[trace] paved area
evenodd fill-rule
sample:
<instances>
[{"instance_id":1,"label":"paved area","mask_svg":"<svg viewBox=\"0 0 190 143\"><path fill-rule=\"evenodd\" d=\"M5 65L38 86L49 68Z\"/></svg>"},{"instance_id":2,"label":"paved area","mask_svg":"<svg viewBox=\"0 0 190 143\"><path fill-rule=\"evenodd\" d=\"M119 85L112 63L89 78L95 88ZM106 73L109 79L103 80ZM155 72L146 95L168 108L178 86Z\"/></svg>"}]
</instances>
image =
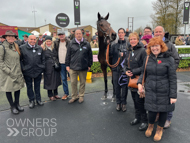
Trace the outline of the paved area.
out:
<instances>
[{"instance_id":1,"label":"paved area","mask_svg":"<svg viewBox=\"0 0 190 143\"><path fill-rule=\"evenodd\" d=\"M70 104L66 101L59 100L51 102L47 101L43 107L36 106L34 109L29 109L26 105L24 112L17 115L12 115L9 110L0 111L0 143L53 143L57 142L72 143L142 143L149 143L153 142L153 137L149 138L146 138L143 131L138 131L138 125L132 127L129 123L134 117L134 109L132 99L129 91L127 102L127 112L117 112L115 108L117 103L111 101L112 90L109 90L109 95L107 100L103 101L101 99L104 91L96 92L98 89L93 86L92 88L97 89L91 93L91 89L86 88L89 92L85 95L85 102L81 104L77 102ZM160 143L190 143L190 126L189 122L190 116L189 112L190 104L190 93L184 92L178 92L178 100L176 104L176 109L172 121L171 128L164 130L163 140ZM178 85L181 84L180 90L184 89L189 90L190 73L186 72L184 73L178 73ZM103 78L97 78L97 85L101 86L99 80L103 80Z\"/></svg>"}]
</instances>

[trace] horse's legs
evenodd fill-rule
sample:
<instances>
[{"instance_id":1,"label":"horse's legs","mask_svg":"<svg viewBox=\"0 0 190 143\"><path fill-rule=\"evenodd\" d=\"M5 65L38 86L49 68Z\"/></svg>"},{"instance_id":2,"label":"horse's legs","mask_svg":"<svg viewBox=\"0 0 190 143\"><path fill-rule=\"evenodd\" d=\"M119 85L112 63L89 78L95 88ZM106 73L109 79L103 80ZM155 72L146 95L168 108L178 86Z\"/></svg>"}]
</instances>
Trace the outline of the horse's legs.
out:
<instances>
[{"instance_id":1,"label":"horse's legs","mask_svg":"<svg viewBox=\"0 0 190 143\"><path fill-rule=\"evenodd\" d=\"M108 88L107 85L107 65L103 64L101 64L101 68L103 72L104 77L105 89L104 97L102 98L106 99L107 97Z\"/></svg>"},{"instance_id":2,"label":"horse's legs","mask_svg":"<svg viewBox=\"0 0 190 143\"><path fill-rule=\"evenodd\" d=\"M111 102L115 102L116 98L115 100L116 96L116 92L114 86L113 89L113 94ZM112 72L112 86L113 84L113 70Z\"/></svg>"}]
</instances>

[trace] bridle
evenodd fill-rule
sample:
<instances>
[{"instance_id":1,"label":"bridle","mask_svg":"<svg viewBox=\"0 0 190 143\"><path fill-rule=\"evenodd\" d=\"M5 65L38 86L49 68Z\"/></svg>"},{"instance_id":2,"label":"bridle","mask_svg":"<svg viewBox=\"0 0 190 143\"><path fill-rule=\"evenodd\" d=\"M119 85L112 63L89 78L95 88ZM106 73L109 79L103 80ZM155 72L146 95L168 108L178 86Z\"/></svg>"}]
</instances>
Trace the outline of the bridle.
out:
<instances>
[{"instance_id":1,"label":"bridle","mask_svg":"<svg viewBox=\"0 0 190 143\"><path fill-rule=\"evenodd\" d=\"M105 30L106 31L102 30L99 24L99 23L101 20L97 22L98 30L99 31L103 33L104 38L104 42L106 42L106 38L109 37L111 41L113 40L111 36L110 38L110 34L112 27L110 26ZM108 30L109 32L107 35Z\"/></svg>"}]
</instances>

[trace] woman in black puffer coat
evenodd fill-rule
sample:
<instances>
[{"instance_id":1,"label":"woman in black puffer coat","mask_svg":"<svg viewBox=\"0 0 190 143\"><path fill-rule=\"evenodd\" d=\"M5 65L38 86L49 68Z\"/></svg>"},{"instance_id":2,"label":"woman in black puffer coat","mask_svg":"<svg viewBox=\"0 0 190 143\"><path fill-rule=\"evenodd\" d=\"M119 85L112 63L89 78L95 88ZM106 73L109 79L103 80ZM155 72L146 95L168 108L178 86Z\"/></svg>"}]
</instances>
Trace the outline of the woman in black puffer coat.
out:
<instances>
[{"instance_id":1,"label":"woman in black puffer coat","mask_svg":"<svg viewBox=\"0 0 190 143\"><path fill-rule=\"evenodd\" d=\"M130 45L128 49L127 48L127 53L125 59L124 67L124 71L128 77L132 79L136 77L134 76L140 76L142 68L143 68L143 61L146 56L146 52L143 44L141 43L139 43L139 37L137 33L136 32L129 34L129 39ZM133 88L129 87L129 88L131 91L132 98L134 102L135 112L135 120L134 118L132 122L131 120L131 125L135 125L141 122L141 124L139 128L140 131L146 130L148 126L148 121L146 111L144 108L144 98L139 98L139 96L137 92L138 90L138 88ZM128 62L129 60L129 64Z\"/></svg>"},{"instance_id":2,"label":"woman in black puffer coat","mask_svg":"<svg viewBox=\"0 0 190 143\"><path fill-rule=\"evenodd\" d=\"M148 62L146 67L145 76L145 108L149 113L148 119L149 121L148 129L146 130L145 135L148 137L150 137L152 133L154 126L154 122L156 118L157 113L160 113L159 117L158 124L155 136L154 135L154 140L157 141L161 140L164 125L167 118L167 112L174 111L175 105L174 103L177 101L177 81L175 64L174 60L167 51L168 49L167 47L160 37L156 37L151 39L147 47L147 54L149 57ZM138 81L138 89L140 93L143 93L142 82L144 71L143 69L141 74L141 75ZM145 67L145 65L146 57L144 60L143 68Z\"/></svg>"}]
</instances>

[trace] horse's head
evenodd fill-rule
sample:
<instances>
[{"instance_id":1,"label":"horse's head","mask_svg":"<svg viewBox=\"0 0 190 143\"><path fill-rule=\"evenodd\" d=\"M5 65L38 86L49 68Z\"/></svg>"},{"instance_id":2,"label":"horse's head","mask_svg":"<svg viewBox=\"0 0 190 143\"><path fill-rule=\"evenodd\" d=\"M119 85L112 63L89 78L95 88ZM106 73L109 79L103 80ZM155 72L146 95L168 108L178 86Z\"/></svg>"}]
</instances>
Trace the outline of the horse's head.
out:
<instances>
[{"instance_id":1,"label":"horse's head","mask_svg":"<svg viewBox=\"0 0 190 143\"><path fill-rule=\"evenodd\" d=\"M107 21L109 17L109 12L106 17L103 18L98 12L98 19L97 24L98 36L103 37L104 37L104 41L107 45L108 42L111 42L115 40L117 36L115 31L111 28L111 24Z\"/></svg>"}]
</instances>

